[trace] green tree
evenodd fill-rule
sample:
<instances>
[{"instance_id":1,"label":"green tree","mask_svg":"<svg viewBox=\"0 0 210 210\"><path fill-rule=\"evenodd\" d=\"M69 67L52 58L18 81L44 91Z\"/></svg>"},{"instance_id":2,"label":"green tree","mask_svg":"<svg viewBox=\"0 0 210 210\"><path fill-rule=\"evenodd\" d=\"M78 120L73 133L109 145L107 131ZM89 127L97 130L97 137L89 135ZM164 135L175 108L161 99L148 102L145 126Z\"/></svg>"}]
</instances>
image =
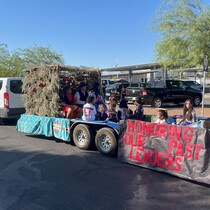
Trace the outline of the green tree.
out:
<instances>
[{"instance_id":1,"label":"green tree","mask_svg":"<svg viewBox=\"0 0 210 210\"><path fill-rule=\"evenodd\" d=\"M63 56L50 48L52 47L43 47L35 45L35 46L24 49L18 49L17 51L21 57L23 62L25 66L34 66L39 65L56 64L63 64L64 62L62 57Z\"/></svg>"},{"instance_id":2,"label":"green tree","mask_svg":"<svg viewBox=\"0 0 210 210\"><path fill-rule=\"evenodd\" d=\"M63 65L64 63L62 56L62 55L51 49L51 47L43 47L35 45L35 46L23 49L15 49L14 51L10 52L8 49L7 45L3 44L0 44L0 76L8 77L9 76L20 76L22 70L26 69L29 67L40 65L51 64L59 64Z\"/></svg>"},{"instance_id":3,"label":"green tree","mask_svg":"<svg viewBox=\"0 0 210 210\"><path fill-rule=\"evenodd\" d=\"M165 67L199 67L203 64L204 54L210 55L210 9L209 5L205 5L199 0L164 0L161 5L158 11L154 25L154 29L159 32L160 36L160 40L156 43L155 50L157 61Z\"/></svg>"}]
</instances>

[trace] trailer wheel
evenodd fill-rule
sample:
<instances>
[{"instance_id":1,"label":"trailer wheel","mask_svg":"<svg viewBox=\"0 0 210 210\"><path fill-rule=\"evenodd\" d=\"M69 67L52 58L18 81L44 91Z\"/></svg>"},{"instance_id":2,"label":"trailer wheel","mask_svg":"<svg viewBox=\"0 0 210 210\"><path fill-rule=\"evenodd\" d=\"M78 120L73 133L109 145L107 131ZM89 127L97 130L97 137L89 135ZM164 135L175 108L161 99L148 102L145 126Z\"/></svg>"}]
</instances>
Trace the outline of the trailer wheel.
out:
<instances>
[{"instance_id":1,"label":"trailer wheel","mask_svg":"<svg viewBox=\"0 0 210 210\"><path fill-rule=\"evenodd\" d=\"M161 108L162 106L163 100L159 97L155 97L153 101L153 106L157 108Z\"/></svg>"},{"instance_id":2,"label":"trailer wheel","mask_svg":"<svg viewBox=\"0 0 210 210\"><path fill-rule=\"evenodd\" d=\"M73 140L75 145L79 148L85 150L89 149L92 146L93 142L93 138L94 136L93 131L90 127L90 126L82 124L80 124L76 126L73 131Z\"/></svg>"},{"instance_id":3,"label":"trailer wheel","mask_svg":"<svg viewBox=\"0 0 210 210\"><path fill-rule=\"evenodd\" d=\"M97 133L95 139L95 144L99 152L100 152L104 155L109 156L114 156L116 154L117 148L117 142L115 134L113 130L109 128L101 128Z\"/></svg>"}]
</instances>

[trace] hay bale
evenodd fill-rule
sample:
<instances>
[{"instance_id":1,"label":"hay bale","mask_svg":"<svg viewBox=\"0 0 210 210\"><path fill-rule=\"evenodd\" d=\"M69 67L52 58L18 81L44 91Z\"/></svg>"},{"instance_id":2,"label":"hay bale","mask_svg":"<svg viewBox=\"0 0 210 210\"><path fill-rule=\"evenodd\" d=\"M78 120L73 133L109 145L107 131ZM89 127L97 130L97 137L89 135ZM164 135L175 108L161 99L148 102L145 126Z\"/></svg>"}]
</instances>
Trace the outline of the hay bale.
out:
<instances>
[{"instance_id":1,"label":"hay bale","mask_svg":"<svg viewBox=\"0 0 210 210\"><path fill-rule=\"evenodd\" d=\"M99 71L95 69L91 68L83 67L65 66L53 65L44 65L46 66L41 66L28 69L25 72L23 80L24 102L27 114L33 114L41 116L59 116L60 106L62 99L63 92L65 87L69 85L77 90L80 82L84 81L91 86L95 82L100 82L101 76Z\"/></svg>"}]
</instances>

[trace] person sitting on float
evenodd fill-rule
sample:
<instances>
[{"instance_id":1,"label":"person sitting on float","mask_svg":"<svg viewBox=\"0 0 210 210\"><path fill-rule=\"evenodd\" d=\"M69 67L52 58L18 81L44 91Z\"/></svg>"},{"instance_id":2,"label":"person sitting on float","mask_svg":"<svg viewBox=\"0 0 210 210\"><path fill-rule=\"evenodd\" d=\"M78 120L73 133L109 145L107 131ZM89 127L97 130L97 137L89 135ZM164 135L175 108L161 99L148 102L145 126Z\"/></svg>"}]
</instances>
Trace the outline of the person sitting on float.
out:
<instances>
[{"instance_id":1,"label":"person sitting on float","mask_svg":"<svg viewBox=\"0 0 210 210\"><path fill-rule=\"evenodd\" d=\"M78 90L75 94L76 99L77 97L76 105L82 108L83 108L83 107L86 102L88 95L87 88L87 84L85 82L81 82L79 86L79 92Z\"/></svg>"},{"instance_id":2,"label":"person sitting on float","mask_svg":"<svg viewBox=\"0 0 210 210\"><path fill-rule=\"evenodd\" d=\"M181 123L179 124L184 125L190 125L196 122L196 111L194 110L192 101L189 99L187 99L184 104L183 111L183 119Z\"/></svg>"},{"instance_id":3,"label":"person sitting on float","mask_svg":"<svg viewBox=\"0 0 210 210\"><path fill-rule=\"evenodd\" d=\"M75 96L74 97L74 92L71 86L67 86L64 90L64 96L63 100L64 104L63 110L66 114L65 113L66 118L70 119L71 118L77 118L82 116L82 109L79 107L75 105L76 100L77 100Z\"/></svg>"},{"instance_id":4,"label":"person sitting on float","mask_svg":"<svg viewBox=\"0 0 210 210\"><path fill-rule=\"evenodd\" d=\"M95 100L96 111L97 109L98 111L98 107L101 103L104 107L106 111L107 109L107 107L103 100L103 99L100 93L100 88L99 90L100 86L100 83L96 82L94 82L88 94L89 95L94 96Z\"/></svg>"},{"instance_id":5,"label":"person sitting on float","mask_svg":"<svg viewBox=\"0 0 210 210\"><path fill-rule=\"evenodd\" d=\"M116 122L118 122L118 118L116 110L117 104L115 103L110 103L109 105L109 109L107 110L108 120L114 122L118 123Z\"/></svg>"},{"instance_id":6,"label":"person sitting on float","mask_svg":"<svg viewBox=\"0 0 210 210\"><path fill-rule=\"evenodd\" d=\"M115 96L113 95L112 94L109 98L109 105L110 107L108 108L111 108L112 104L117 104L117 101Z\"/></svg>"},{"instance_id":7,"label":"person sitting on float","mask_svg":"<svg viewBox=\"0 0 210 210\"><path fill-rule=\"evenodd\" d=\"M131 109L130 110L127 104L127 100L125 99L125 95L123 95L119 105L118 114L118 120L121 121L119 120L123 120L127 119L132 118L133 112Z\"/></svg>"},{"instance_id":8,"label":"person sitting on float","mask_svg":"<svg viewBox=\"0 0 210 210\"><path fill-rule=\"evenodd\" d=\"M157 116L156 114L157 120L156 119L155 123L160 124L169 124L168 119L168 115L167 110L163 109L161 109L157 111Z\"/></svg>"},{"instance_id":9,"label":"person sitting on float","mask_svg":"<svg viewBox=\"0 0 210 210\"><path fill-rule=\"evenodd\" d=\"M96 110L95 105L95 101L94 96L88 96L87 101L87 102L83 107L83 114L82 119L85 120L90 121L94 121L96 118L97 113Z\"/></svg>"},{"instance_id":10,"label":"person sitting on float","mask_svg":"<svg viewBox=\"0 0 210 210\"><path fill-rule=\"evenodd\" d=\"M99 104L98 106L97 113L97 119L100 120L105 120L109 117L108 116L104 107L103 104Z\"/></svg>"},{"instance_id":11,"label":"person sitting on float","mask_svg":"<svg viewBox=\"0 0 210 210\"><path fill-rule=\"evenodd\" d=\"M132 118L143 121L144 119L144 110L142 102L141 97L136 97L135 103L136 107L136 108L133 115L132 114Z\"/></svg>"}]
</instances>

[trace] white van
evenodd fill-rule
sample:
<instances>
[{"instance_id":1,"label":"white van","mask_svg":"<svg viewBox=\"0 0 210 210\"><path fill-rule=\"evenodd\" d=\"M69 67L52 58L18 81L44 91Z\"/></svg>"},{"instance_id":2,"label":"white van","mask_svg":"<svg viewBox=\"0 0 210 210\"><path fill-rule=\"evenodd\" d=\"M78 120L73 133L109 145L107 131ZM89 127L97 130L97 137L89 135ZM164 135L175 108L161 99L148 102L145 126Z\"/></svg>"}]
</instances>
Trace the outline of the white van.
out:
<instances>
[{"instance_id":1,"label":"white van","mask_svg":"<svg viewBox=\"0 0 210 210\"><path fill-rule=\"evenodd\" d=\"M22 78L10 77L12 78L1 78L0 76L0 119L7 118L18 118L20 115L21 114L25 112L22 95Z\"/></svg>"}]
</instances>

